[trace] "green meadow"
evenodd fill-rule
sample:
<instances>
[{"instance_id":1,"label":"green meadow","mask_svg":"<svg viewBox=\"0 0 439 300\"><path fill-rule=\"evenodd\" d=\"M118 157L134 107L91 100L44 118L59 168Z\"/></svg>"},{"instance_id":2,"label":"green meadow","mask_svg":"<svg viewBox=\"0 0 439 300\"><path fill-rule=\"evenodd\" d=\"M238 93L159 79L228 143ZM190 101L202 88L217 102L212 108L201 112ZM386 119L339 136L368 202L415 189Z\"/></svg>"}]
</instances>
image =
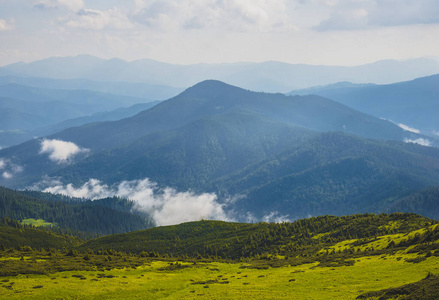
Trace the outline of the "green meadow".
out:
<instances>
[{"instance_id":1,"label":"green meadow","mask_svg":"<svg viewBox=\"0 0 439 300\"><path fill-rule=\"evenodd\" d=\"M337 299L354 299L364 293L403 285L421 280L430 273L439 274L439 258L432 255L419 263L409 262L419 256L417 254L396 253L392 255L381 255L358 257L353 266L327 267L320 267L315 263L264 269L252 268L252 264L242 263L149 261L137 267L86 271L69 271L46 274L31 274L1 277L0 285L0 298L5 299L170 299Z\"/></svg>"},{"instance_id":2,"label":"green meadow","mask_svg":"<svg viewBox=\"0 0 439 300\"><path fill-rule=\"evenodd\" d=\"M436 221L412 214L371 215L364 214L344 217L325 216L301 220L291 223L269 223L247 224L207 221L193 222L121 234L108 235L86 241L74 236L55 233L53 228L28 225L9 219L4 219L0 231L0 299L384 299L439 299L439 227Z\"/></svg>"},{"instance_id":3,"label":"green meadow","mask_svg":"<svg viewBox=\"0 0 439 300\"><path fill-rule=\"evenodd\" d=\"M22 224L36 226L34 227L47 226L55 226L57 225L46 221L42 219L37 219L29 218L27 219L23 219L21 222Z\"/></svg>"}]
</instances>

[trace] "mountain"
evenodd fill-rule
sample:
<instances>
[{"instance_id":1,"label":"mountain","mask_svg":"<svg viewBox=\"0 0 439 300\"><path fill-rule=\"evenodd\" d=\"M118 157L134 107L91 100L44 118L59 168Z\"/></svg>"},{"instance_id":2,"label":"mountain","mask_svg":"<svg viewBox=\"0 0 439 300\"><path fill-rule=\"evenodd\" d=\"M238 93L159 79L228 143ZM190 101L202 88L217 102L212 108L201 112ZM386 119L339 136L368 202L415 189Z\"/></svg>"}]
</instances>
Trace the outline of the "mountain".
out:
<instances>
[{"instance_id":1,"label":"mountain","mask_svg":"<svg viewBox=\"0 0 439 300\"><path fill-rule=\"evenodd\" d=\"M75 90L73 91L36 88L12 84L0 86L0 99L1 117L0 128L4 130L11 129L34 129L45 125L52 124L73 118L89 115L94 113L101 112L145 102L146 99L123 96L118 96L114 95L82 90Z\"/></svg>"},{"instance_id":2,"label":"mountain","mask_svg":"<svg viewBox=\"0 0 439 300\"><path fill-rule=\"evenodd\" d=\"M104 112L144 102L146 99L133 97L108 94L98 92L83 90L71 90L49 89L26 86L11 83L4 85L0 85L0 147L7 147L32 138L36 136L48 135L65 128L69 126L80 125L90 122L104 120L114 120L133 115L143 109L152 106L148 104L131 108L110 114ZM57 124L69 119L89 116L98 113L103 113L100 117L96 115L88 118L65 124Z\"/></svg>"},{"instance_id":3,"label":"mountain","mask_svg":"<svg viewBox=\"0 0 439 300\"><path fill-rule=\"evenodd\" d=\"M417 190L430 186L435 186L439 173L439 158L437 149L429 151L412 144L372 141L337 133L326 133L315 137L292 151L285 152L278 156L250 167L223 180L215 181L212 185L227 186L229 193L244 192L247 196L239 201L234 208L244 211L249 207L260 214L255 217L260 218L269 211L281 215L286 212L294 219L314 215L330 214L339 215L343 212L360 213L371 211L376 212L388 211L393 212L401 210L391 205L397 199ZM437 218L438 214L432 212L430 216ZM404 211L413 212L413 210L405 209ZM428 207L421 203L421 207Z\"/></svg>"},{"instance_id":4,"label":"mountain","mask_svg":"<svg viewBox=\"0 0 439 300\"><path fill-rule=\"evenodd\" d=\"M16 84L19 85L45 89L66 90L87 90L107 94L143 98L148 101L155 100L164 100L174 96L181 92L183 88L174 87L163 85L154 85L141 82L127 82L113 81L109 82L101 81L89 80L81 78L75 79L58 79L39 77L31 77L27 76L23 77L17 76L0 76L0 85ZM35 75L41 76L39 73Z\"/></svg>"},{"instance_id":5,"label":"mountain","mask_svg":"<svg viewBox=\"0 0 439 300\"><path fill-rule=\"evenodd\" d=\"M439 198L439 189L436 185L436 187L429 187L419 191L402 197L396 201L389 207L389 211L414 212L429 217L435 217L439 215L437 201Z\"/></svg>"},{"instance_id":6,"label":"mountain","mask_svg":"<svg viewBox=\"0 0 439 300\"><path fill-rule=\"evenodd\" d=\"M119 108L111 111L95 113L89 116L85 116L66 120L59 123L52 124L27 130L20 129L6 130L0 131L0 140L2 141L0 147L4 148L22 143L28 140L34 139L36 137L40 137L50 135L67 128L82 125L89 123L118 120L132 116L142 111L150 108L159 103L159 101L152 101L152 102L136 104L132 106ZM18 126L22 126L25 121L17 115L8 115L8 118L11 118ZM31 125L35 125L33 122Z\"/></svg>"},{"instance_id":7,"label":"mountain","mask_svg":"<svg viewBox=\"0 0 439 300\"><path fill-rule=\"evenodd\" d=\"M357 112L334 101L316 96L304 96L290 97L280 94L256 93L213 80L207 80L189 88L177 96L161 103L149 110L144 111L133 117L110 123L100 124L92 124L85 127L69 129L51 136L55 138L69 140L82 146L92 149L98 149L111 148L121 144L126 144L155 131L169 130L177 128L203 117L208 117L216 115L224 115L235 109L242 109L250 112L290 126L297 126L316 131L341 131L355 134L369 138L404 140L404 138L414 138L419 136L406 132L390 122Z\"/></svg>"},{"instance_id":8,"label":"mountain","mask_svg":"<svg viewBox=\"0 0 439 300\"><path fill-rule=\"evenodd\" d=\"M224 210L223 218L246 220L253 217L257 220L272 216L296 219L310 215L392 211L392 205L402 197L437 184L439 177L439 149L401 142L405 139L416 139L425 137L404 130L392 123L356 111L334 101L318 96L287 96L280 94L256 93L213 80L199 83L180 94L132 117L117 121L96 123L70 128L45 138L45 143L52 145L51 150L42 151L43 140L37 139L0 151L3 175L0 184L16 188L28 187L48 178L57 179L57 184L84 189L90 186L90 180L100 180L105 190L147 178L155 188L148 187L150 200L161 204L154 209L162 210L169 186L177 190L170 195L180 197L179 192L190 191L188 195L214 194L216 203ZM151 195L155 190L159 195Z\"/></svg>"},{"instance_id":9,"label":"mountain","mask_svg":"<svg viewBox=\"0 0 439 300\"><path fill-rule=\"evenodd\" d=\"M115 109L121 107L125 107L139 103L149 102L142 98L106 94L84 90L60 90L37 88L14 84L0 85L0 107L23 115L33 115L41 120L37 125L40 126L69 119ZM23 124L21 127L16 124L11 125L2 120L0 129L34 129L36 125L28 124Z\"/></svg>"},{"instance_id":10,"label":"mountain","mask_svg":"<svg viewBox=\"0 0 439 300\"><path fill-rule=\"evenodd\" d=\"M271 61L259 63L205 64L183 65L175 65L146 59L129 62L119 59L106 60L86 55L80 55L73 57L54 57L43 60L27 63L17 63L0 68L0 76L39 77L58 79L84 79L96 81L141 82L156 85L187 87L209 78L223 81L252 90L271 92L285 92L293 89L304 88L317 85L323 85L341 81L388 83L396 82L434 74L439 72L439 62L433 59L421 58L404 61L386 60L364 65L351 67L337 66L319 66L300 64L291 64Z\"/></svg>"},{"instance_id":11,"label":"mountain","mask_svg":"<svg viewBox=\"0 0 439 300\"><path fill-rule=\"evenodd\" d=\"M83 241L75 237L67 235L57 234L48 230L44 230L40 228L32 228L27 226L23 226L20 222L7 218L2 218L0 221L0 244L2 249L21 249L21 247L32 247L29 249L62 249L75 247Z\"/></svg>"},{"instance_id":12,"label":"mountain","mask_svg":"<svg viewBox=\"0 0 439 300\"><path fill-rule=\"evenodd\" d=\"M160 101L151 101L153 102L135 104L131 106L118 108L114 110L102 112L98 112L91 115L66 120L56 124L37 129L32 132L39 136L46 136L50 134L53 134L66 128L80 126L85 124L92 123L108 121L113 121L120 120L126 118L131 117L160 103Z\"/></svg>"},{"instance_id":13,"label":"mountain","mask_svg":"<svg viewBox=\"0 0 439 300\"><path fill-rule=\"evenodd\" d=\"M436 136L439 131L439 117L436 115L439 110L439 74L420 78L410 81L397 83L386 85L375 85L371 84L363 85L357 85L346 83L341 83L327 86L317 87L301 90L291 91L288 95L302 95L311 94L318 95L335 100L356 110L361 111L379 117L385 118L404 125L427 135Z\"/></svg>"},{"instance_id":14,"label":"mountain","mask_svg":"<svg viewBox=\"0 0 439 300\"><path fill-rule=\"evenodd\" d=\"M14 191L0 186L0 219L5 217L22 221L22 220L31 218L36 219L43 219L48 222L61 229L86 232L101 235L105 234L120 233L143 229L151 227L152 223L148 216L139 212L134 211L134 202L119 198L109 198L92 201L84 199L79 199L71 198L60 195L56 195L26 191L22 192Z\"/></svg>"}]
</instances>

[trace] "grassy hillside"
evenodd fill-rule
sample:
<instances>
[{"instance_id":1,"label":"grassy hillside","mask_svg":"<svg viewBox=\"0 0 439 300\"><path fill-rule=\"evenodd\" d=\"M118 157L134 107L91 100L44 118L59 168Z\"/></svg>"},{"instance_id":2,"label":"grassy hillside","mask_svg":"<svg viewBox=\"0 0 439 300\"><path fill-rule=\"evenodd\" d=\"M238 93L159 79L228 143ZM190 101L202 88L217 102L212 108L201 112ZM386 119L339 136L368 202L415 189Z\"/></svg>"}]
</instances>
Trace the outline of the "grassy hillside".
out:
<instances>
[{"instance_id":1,"label":"grassy hillside","mask_svg":"<svg viewBox=\"0 0 439 300\"><path fill-rule=\"evenodd\" d=\"M241 258L256 257L268 254L274 254L286 257L295 257L305 254L314 255L324 248L330 247L341 241L357 239L373 239L378 236L390 234L405 233L435 224L435 221L413 214L400 214L396 213L391 215L383 214L379 215L367 214L341 217L325 216L299 220L292 223L257 223L253 224L239 223L231 223L216 221L203 221L153 228L146 230L122 234L111 235L92 240L81 245L79 249L86 250L112 249L118 251L138 253L145 252L154 252L176 256L182 255L210 257L208 256L237 259Z\"/></svg>"},{"instance_id":2,"label":"grassy hillside","mask_svg":"<svg viewBox=\"0 0 439 300\"><path fill-rule=\"evenodd\" d=\"M21 247L17 250L0 248L0 277L1 296L10 299L39 299L59 297L89 299L103 298L114 299L129 299L141 297L151 299L212 299L216 298L239 299L350 299L419 299L436 299L439 295L439 227L436 221L411 214L372 215L367 214L341 217L326 216L301 220L291 223L270 224L266 223L246 224L206 221L195 222L106 237L87 242L75 249L63 249L37 250L27 247ZM248 245L256 245L255 254L244 256L238 251ZM223 258L200 251L210 247L223 251ZM122 249L135 253L118 252Z\"/></svg>"},{"instance_id":3,"label":"grassy hillside","mask_svg":"<svg viewBox=\"0 0 439 300\"><path fill-rule=\"evenodd\" d=\"M423 279L417 282L407 284L399 287L380 290L381 291L373 291L362 294L357 297L357 299L377 299L377 298L385 300L388 299L419 299L421 300L436 299L438 295L439 291L439 276L428 273L428 275Z\"/></svg>"},{"instance_id":4,"label":"grassy hillside","mask_svg":"<svg viewBox=\"0 0 439 300\"><path fill-rule=\"evenodd\" d=\"M0 246L3 250L11 248L20 249L26 248L27 249L47 249L51 248L56 249L69 249L74 247L83 242L81 239L63 234L58 234L50 231L37 228L27 225L23 225L19 222L8 218L2 218L0 221Z\"/></svg>"}]
</instances>

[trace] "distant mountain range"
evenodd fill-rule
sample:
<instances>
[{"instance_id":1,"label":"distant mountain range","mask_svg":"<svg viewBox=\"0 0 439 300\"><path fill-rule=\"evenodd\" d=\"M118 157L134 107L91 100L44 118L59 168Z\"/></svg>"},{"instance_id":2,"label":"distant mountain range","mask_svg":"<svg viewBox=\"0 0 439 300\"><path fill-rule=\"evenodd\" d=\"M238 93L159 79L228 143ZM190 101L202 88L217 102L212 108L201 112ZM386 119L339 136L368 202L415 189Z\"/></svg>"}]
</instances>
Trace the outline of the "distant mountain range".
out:
<instances>
[{"instance_id":1,"label":"distant mountain range","mask_svg":"<svg viewBox=\"0 0 439 300\"><path fill-rule=\"evenodd\" d=\"M24 86L37 88L57 90L66 90L70 91L79 90L93 91L99 93L140 98L144 99L144 101L161 100L165 100L176 95L185 89L174 87L162 85L153 85L142 82L127 82L113 81L109 82L103 81L97 81L96 77L91 80L81 78L71 79L57 79L38 77L30 77L24 74L19 74L22 76L0 76L0 85L14 84ZM35 76L41 76L41 74L35 74Z\"/></svg>"},{"instance_id":2,"label":"distant mountain range","mask_svg":"<svg viewBox=\"0 0 439 300\"><path fill-rule=\"evenodd\" d=\"M105 82L117 82L146 83L154 86L186 88L206 79L215 79L255 91L278 92L287 92L293 89L305 88L317 85L324 85L342 81L351 81L357 83L369 83L386 84L439 73L439 62L433 59L421 58L404 61L386 60L364 65L348 67L344 66L319 66L300 64L291 64L272 61L257 63L174 65L147 59L129 62L119 59L106 60L91 56L80 55L73 57L55 57L29 63L16 63L0 68L0 76L31 77L39 77L57 79L82 79ZM103 92L115 92L106 88ZM154 97L155 100L161 100L165 98ZM96 87L98 83L92 83ZM79 80L75 82L79 85ZM88 83L88 88L92 84Z\"/></svg>"},{"instance_id":3,"label":"distant mountain range","mask_svg":"<svg viewBox=\"0 0 439 300\"><path fill-rule=\"evenodd\" d=\"M34 129L38 127L63 121L67 119L80 117L103 111L113 110L122 107L127 107L139 103L149 102L147 99L101 93L92 91L82 90L63 90L47 89L31 87L14 84L0 85L0 92L1 98L0 105L2 113L0 120L0 128L5 129ZM33 116L34 121L28 117Z\"/></svg>"},{"instance_id":4,"label":"distant mountain range","mask_svg":"<svg viewBox=\"0 0 439 300\"><path fill-rule=\"evenodd\" d=\"M208 80L195 85L176 96L136 115L122 120L88 124L67 129L45 138L54 147L43 152L43 139L36 139L0 151L3 175L0 184L16 188L23 188L39 182L44 178L56 178L60 184L79 187L94 178L110 186L123 182L148 178L160 188L170 187L193 193L214 193L230 218L242 220L254 218L259 221L268 215L290 218L298 218L312 215L391 211L393 207L402 207L407 196L436 185L439 179L439 149L402 142L427 138L422 135L405 130L391 122L356 111L344 105L320 96L286 96L282 94L256 93L213 80ZM420 204L431 205L430 201L418 200ZM64 161L60 154L70 155Z\"/></svg>"},{"instance_id":5,"label":"distant mountain range","mask_svg":"<svg viewBox=\"0 0 439 300\"><path fill-rule=\"evenodd\" d=\"M122 107L114 110L94 113L94 114L66 120L56 123L50 123L40 127L34 123L24 122L22 123L18 122L27 116L23 113L16 113L8 118L12 118L11 122L6 122L8 128L12 123L18 126L23 126L23 124L28 124L29 128L27 129L21 129L4 130L0 131L0 139L1 143L0 146L4 148L24 142L38 137L42 137L53 134L61 130L71 127L83 125L89 123L118 120L132 116L157 104L160 101L151 101L153 102L135 104L129 107Z\"/></svg>"},{"instance_id":6,"label":"distant mountain range","mask_svg":"<svg viewBox=\"0 0 439 300\"><path fill-rule=\"evenodd\" d=\"M0 85L0 147L6 147L40 136L48 135L68 127L80 125L90 122L109 120L116 120L133 115L158 103L142 98L104 93L88 90L81 90L53 89L29 86L13 83Z\"/></svg>"},{"instance_id":7,"label":"distant mountain range","mask_svg":"<svg viewBox=\"0 0 439 300\"><path fill-rule=\"evenodd\" d=\"M354 84L346 82L339 83L326 86L314 87L306 89L291 91L287 95L307 95L311 94L318 95L335 100L356 110L387 119L399 124L405 125L407 130L418 131L426 135L439 136L439 74L431 76L420 78L410 81L384 85L362 84Z\"/></svg>"}]
</instances>

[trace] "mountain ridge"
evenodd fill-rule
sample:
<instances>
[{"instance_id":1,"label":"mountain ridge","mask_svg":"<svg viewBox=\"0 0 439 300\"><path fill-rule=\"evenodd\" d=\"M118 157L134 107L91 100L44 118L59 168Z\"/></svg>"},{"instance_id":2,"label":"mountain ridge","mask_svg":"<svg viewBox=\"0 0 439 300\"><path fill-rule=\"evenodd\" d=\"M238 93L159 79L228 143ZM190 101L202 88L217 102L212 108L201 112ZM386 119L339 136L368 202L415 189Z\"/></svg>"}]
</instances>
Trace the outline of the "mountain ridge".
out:
<instances>
[{"instance_id":1,"label":"mountain ridge","mask_svg":"<svg viewBox=\"0 0 439 300\"><path fill-rule=\"evenodd\" d=\"M102 81L120 81L145 82L151 84L160 84L184 87L188 87L207 78L212 78L254 90L272 92L285 92L289 90L349 80L360 82L388 83L406 80L439 72L439 64L435 59L421 58L405 61L386 60L358 66L334 66L295 64L277 62L214 64L177 65L155 61L151 59L128 62L121 60L106 60L98 58L77 56L78 57L59 57L27 63L4 66L0 68L0 75L15 75L34 76L40 74L39 76L57 78L80 78L93 79L98 78ZM58 71L62 65L63 73ZM315 77L316 73L321 75Z\"/></svg>"},{"instance_id":2,"label":"mountain ridge","mask_svg":"<svg viewBox=\"0 0 439 300\"><path fill-rule=\"evenodd\" d=\"M415 131L417 130L433 138L439 130L439 119L436 114L439 109L439 87L439 74L413 79L412 80L385 85L358 85L347 87L322 86L303 90L291 91L288 95L301 94L299 95L311 93L332 99L359 111L374 115L374 116L388 119L396 123L401 123Z\"/></svg>"},{"instance_id":3,"label":"mountain ridge","mask_svg":"<svg viewBox=\"0 0 439 300\"><path fill-rule=\"evenodd\" d=\"M45 178L56 179L58 187L85 188L93 182L113 191L120 185L146 180L155 187L147 186L152 194L150 201L165 201L162 194L170 190L178 196L187 191L192 195L211 195L214 207L221 207L221 217L225 218L234 212L242 216L252 215L260 219L272 213L295 218L327 213L338 214L369 211L378 212L389 210L399 198L436 184L439 179L439 149L401 142L405 139L424 138L414 133L408 133L393 123L360 113L337 102L318 96L289 96L251 91L214 80L207 80L187 89L180 94L132 117L112 122L95 123L67 129L42 140L33 140L17 146L0 150L0 155L6 172L10 172L10 178L0 178L0 184L24 188L39 183ZM55 145L63 143L82 150L73 152L67 161L57 161L49 154L41 151L43 142Z\"/></svg>"}]
</instances>

